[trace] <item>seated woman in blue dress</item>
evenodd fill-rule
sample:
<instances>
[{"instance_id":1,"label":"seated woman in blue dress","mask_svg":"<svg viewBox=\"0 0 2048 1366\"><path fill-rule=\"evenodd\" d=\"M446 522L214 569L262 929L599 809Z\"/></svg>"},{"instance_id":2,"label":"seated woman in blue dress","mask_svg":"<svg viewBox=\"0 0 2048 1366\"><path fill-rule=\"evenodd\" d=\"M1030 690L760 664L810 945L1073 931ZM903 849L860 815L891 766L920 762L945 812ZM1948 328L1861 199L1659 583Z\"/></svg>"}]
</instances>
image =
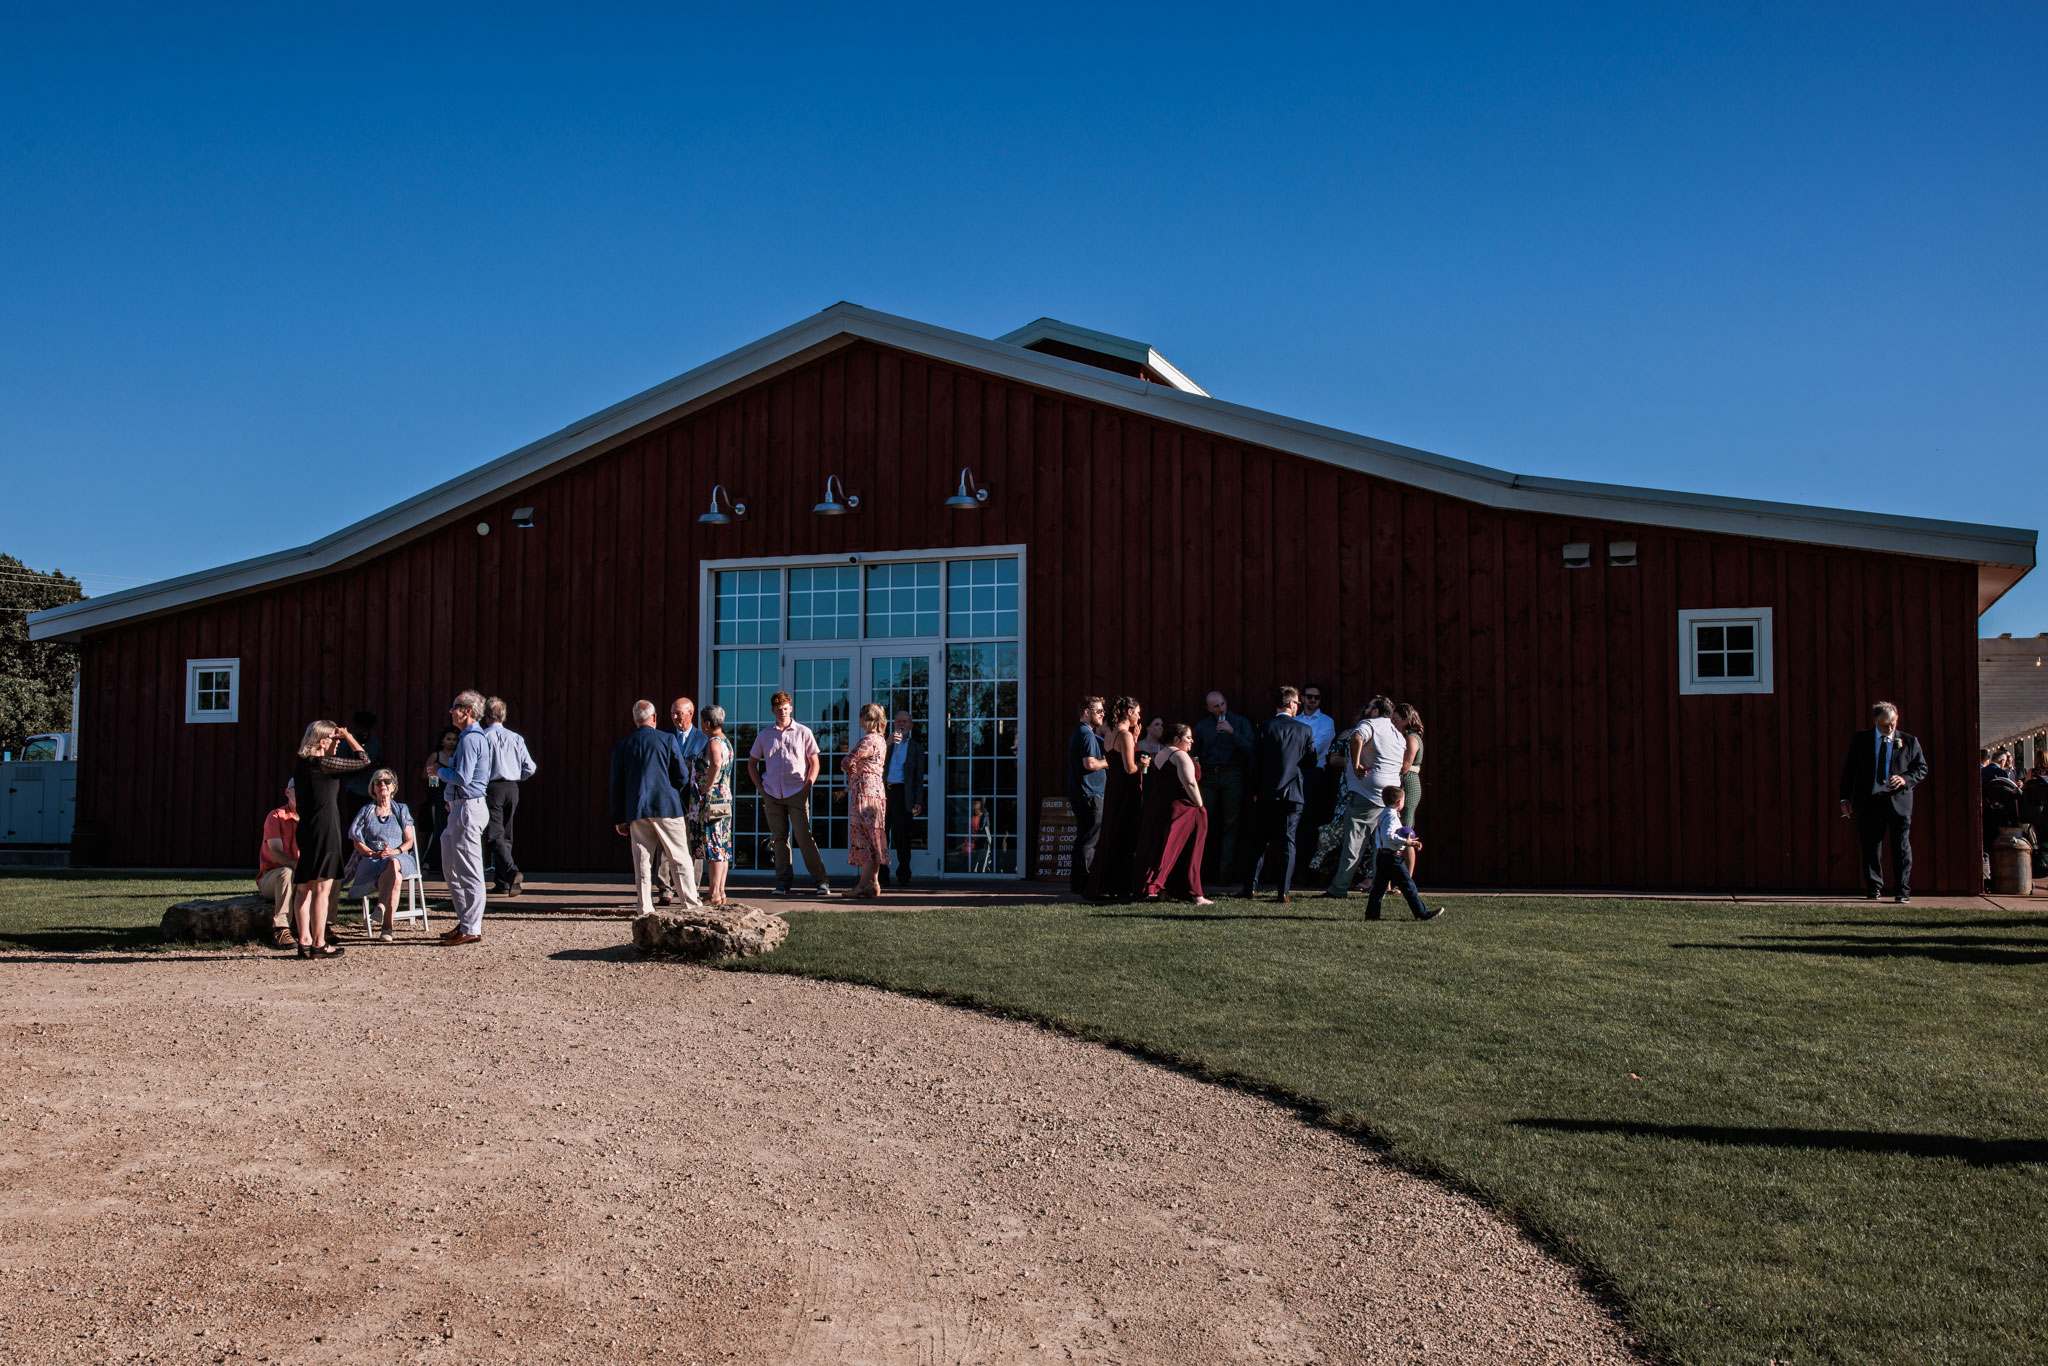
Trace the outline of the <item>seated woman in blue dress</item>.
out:
<instances>
[{"instance_id":1,"label":"seated woman in blue dress","mask_svg":"<svg viewBox=\"0 0 2048 1366\"><path fill-rule=\"evenodd\" d=\"M370 802L357 815L348 832L358 855L347 896L364 896L373 886L378 893L383 915L381 941L391 942L400 883L419 876L415 854L416 838L412 815L405 804L395 801L395 776L390 769L379 769L370 777Z\"/></svg>"}]
</instances>

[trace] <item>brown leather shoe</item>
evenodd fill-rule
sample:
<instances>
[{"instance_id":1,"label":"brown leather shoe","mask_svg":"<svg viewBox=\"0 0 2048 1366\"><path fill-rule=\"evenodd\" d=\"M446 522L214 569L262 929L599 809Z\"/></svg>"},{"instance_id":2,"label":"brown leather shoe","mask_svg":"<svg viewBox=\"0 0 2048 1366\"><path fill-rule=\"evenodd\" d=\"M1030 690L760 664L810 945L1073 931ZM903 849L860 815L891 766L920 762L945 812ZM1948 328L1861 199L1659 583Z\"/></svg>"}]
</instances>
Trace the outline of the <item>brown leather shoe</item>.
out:
<instances>
[{"instance_id":1,"label":"brown leather shoe","mask_svg":"<svg viewBox=\"0 0 2048 1366\"><path fill-rule=\"evenodd\" d=\"M481 935L457 933L451 937L446 937L442 940L443 946L451 947L477 943L481 941Z\"/></svg>"},{"instance_id":2,"label":"brown leather shoe","mask_svg":"<svg viewBox=\"0 0 2048 1366\"><path fill-rule=\"evenodd\" d=\"M439 936L441 943L446 944L461 936L462 932L459 928L452 928L444 932Z\"/></svg>"}]
</instances>

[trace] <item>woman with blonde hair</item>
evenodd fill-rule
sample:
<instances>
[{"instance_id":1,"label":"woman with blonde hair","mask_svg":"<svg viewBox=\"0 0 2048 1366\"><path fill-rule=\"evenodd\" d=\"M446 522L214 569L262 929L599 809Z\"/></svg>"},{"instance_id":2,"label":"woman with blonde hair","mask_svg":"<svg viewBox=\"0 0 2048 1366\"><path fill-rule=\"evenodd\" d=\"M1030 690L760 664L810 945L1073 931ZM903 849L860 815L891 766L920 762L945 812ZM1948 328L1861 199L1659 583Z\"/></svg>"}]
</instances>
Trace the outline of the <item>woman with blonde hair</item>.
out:
<instances>
[{"instance_id":1,"label":"woman with blonde hair","mask_svg":"<svg viewBox=\"0 0 2048 1366\"><path fill-rule=\"evenodd\" d=\"M853 896L879 898L879 875L888 865L885 770L887 749L881 733L887 727L887 716L881 705L871 702L861 708L858 719L865 734L841 763L846 774L849 809L849 860L860 870Z\"/></svg>"},{"instance_id":2,"label":"woman with blonde hair","mask_svg":"<svg viewBox=\"0 0 2048 1366\"><path fill-rule=\"evenodd\" d=\"M339 795L343 778L369 765L372 760L348 730L332 721L321 719L308 725L297 753L293 782L300 809L298 862L294 878L296 903L294 913L299 958L336 957L344 950L326 943L328 909L336 880L342 871L347 851L339 818ZM343 739L357 752L353 759L340 758L336 750Z\"/></svg>"},{"instance_id":3,"label":"woman with blonde hair","mask_svg":"<svg viewBox=\"0 0 2048 1366\"><path fill-rule=\"evenodd\" d=\"M369 801L357 814L348 834L360 858L347 896L364 896L373 888L377 891L382 909L382 942L393 942L393 928L400 884L420 876L415 853L417 839L411 812L405 804L395 801L396 778L392 770L381 767L370 776L367 786Z\"/></svg>"}]
</instances>

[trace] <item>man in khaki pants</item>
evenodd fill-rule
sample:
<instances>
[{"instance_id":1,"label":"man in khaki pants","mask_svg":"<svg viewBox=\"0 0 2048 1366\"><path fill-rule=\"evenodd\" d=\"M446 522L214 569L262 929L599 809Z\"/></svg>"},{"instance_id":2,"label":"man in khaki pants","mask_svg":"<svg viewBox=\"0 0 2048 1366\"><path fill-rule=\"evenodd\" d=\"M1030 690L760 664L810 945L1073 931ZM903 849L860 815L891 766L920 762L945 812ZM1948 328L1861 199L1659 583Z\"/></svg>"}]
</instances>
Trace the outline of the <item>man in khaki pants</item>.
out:
<instances>
[{"instance_id":1,"label":"man in khaki pants","mask_svg":"<svg viewBox=\"0 0 2048 1366\"><path fill-rule=\"evenodd\" d=\"M265 819L259 857L258 887L261 894L271 898L274 906L273 925L273 946L283 948L296 947L297 940L291 924L291 915L295 870L299 855L297 839L298 816L294 786L288 780L285 804L269 813Z\"/></svg>"}]
</instances>

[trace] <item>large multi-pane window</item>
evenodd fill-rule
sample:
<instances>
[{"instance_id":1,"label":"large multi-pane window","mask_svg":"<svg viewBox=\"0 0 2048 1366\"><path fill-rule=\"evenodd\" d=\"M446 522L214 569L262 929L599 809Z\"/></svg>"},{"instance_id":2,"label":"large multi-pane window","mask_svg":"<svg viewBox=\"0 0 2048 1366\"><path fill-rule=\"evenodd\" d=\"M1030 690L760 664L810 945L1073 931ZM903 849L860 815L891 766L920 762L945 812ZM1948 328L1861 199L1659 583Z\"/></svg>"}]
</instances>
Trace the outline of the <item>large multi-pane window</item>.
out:
<instances>
[{"instance_id":1,"label":"large multi-pane window","mask_svg":"<svg viewBox=\"0 0 2048 1366\"><path fill-rule=\"evenodd\" d=\"M957 638L980 638L1018 635L1018 593L1017 560L1007 559L953 561L948 565L947 636Z\"/></svg>"},{"instance_id":2,"label":"large multi-pane window","mask_svg":"<svg viewBox=\"0 0 2048 1366\"><path fill-rule=\"evenodd\" d=\"M771 868L773 860L760 798L748 775L746 759L761 728L774 724L768 698L779 688L779 653L774 649L715 650L713 700L726 711L725 734L734 754L734 866L747 869Z\"/></svg>"},{"instance_id":3,"label":"large multi-pane window","mask_svg":"<svg viewBox=\"0 0 2048 1366\"><path fill-rule=\"evenodd\" d=\"M796 568L789 570L789 602L788 641L811 641L850 640L860 638L860 580L858 568L850 566Z\"/></svg>"},{"instance_id":4,"label":"large multi-pane window","mask_svg":"<svg viewBox=\"0 0 2048 1366\"><path fill-rule=\"evenodd\" d=\"M1020 842L1017 780L1019 728L1018 647L1014 642L948 646L946 654L945 871L963 873L1015 873Z\"/></svg>"},{"instance_id":5,"label":"large multi-pane window","mask_svg":"<svg viewBox=\"0 0 2048 1366\"><path fill-rule=\"evenodd\" d=\"M713 578L712 694L727 713L726 732L739 763L735 781L735 865L746 870L772 867L772 850L760 796L747 777L745 759L761 730L774 722L767 699L781 687L792 692L797 720L814 730L821 750L820 772L811 794L812 831L821 849L844 850L849 838L848 794L840 764L859 733L853 721L862 701L873 700L890 716L908 711L912 735L936 764L924 816L912 820L911 848L932 849L945 873L1014 875L1021 866L1020 574L1015 556L973 557L716 570Z\"/></svg>"},{"instance_id":6,"label":"large multi-pane window","mask_svg":"<svg viewBox=\"0 0 2048 1366\"><path fill-rule=\"evenodd\" d=\"M781 571L771 570L720 571L717 576L716 645L774 644L779 640Z\"/></svg>"},{"instance_id":7,"label":"large multi-pane window","mask_svg":"<svg viewBox=\"0 0 2048 1366\"><path fill-rule=\"evenodd\" d=\"M935 562L878 564L868 568L866 624L869 638L935 637L940 634L940 565Z\"/></svg>"}]
</instances>

